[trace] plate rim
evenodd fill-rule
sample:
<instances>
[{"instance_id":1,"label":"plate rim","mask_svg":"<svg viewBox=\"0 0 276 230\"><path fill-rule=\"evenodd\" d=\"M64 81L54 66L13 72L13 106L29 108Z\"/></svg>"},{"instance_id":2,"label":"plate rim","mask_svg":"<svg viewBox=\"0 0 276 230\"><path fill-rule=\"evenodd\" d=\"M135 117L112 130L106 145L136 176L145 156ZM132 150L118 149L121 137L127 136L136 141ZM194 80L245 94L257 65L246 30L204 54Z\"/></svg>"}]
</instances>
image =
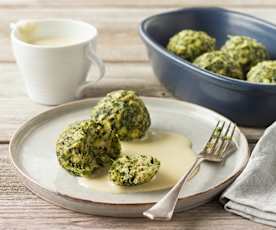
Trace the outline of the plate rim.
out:
<instances>
[{"instance_id":1,"label":"plate rim","mask_svg":"<svg viewBox=\"0 0 276 230\"><path fill-rule=\"evenodd\" d=\"M9 158L19 177L23 183L31 192L40 197L44 199L57 205L56 202L50 201L42 195L37 192L33 191L33 188L25 182L25 180L29 181L32 185L46 191L50 194L52 194L56 196L60 196L64 199L69 199L73 201L80 202L91 203L97 205L103 205L117 207L119 206L134 207L140 206L143 207L154 204L156 202L135 203L118 203L95 201L72 196L55 191L49 189L43 186L33 178L22 171L15 161L13 155L16 151L12 152L16 142L20 137L21 132L25 129L27 125L42 116L46 116L47 114L55 112L61 109L71 108L76 105L76 106L87 103L91 102L92 103L101 99L103 97L95 97L93 98L88 98L74 101L62 104L39 113L28 119L16 129L10 140L9 147ZM238 126L237 129L245 140L246 148L246 158L243 163L238 170L231 175L226 178L220 183L204 191L183 197L178 198L178 202L196 198L205 195L207 195L211 192L215 192L220 187L225 185L229 183L241 173L246 166L250 157L248 142L245 136ZM208 108L192 103L184 101L179 100L174 98L165 98L155 97L141 96L140 98L147 100L170 101L180 103L191 107L195 107L199 109L204 110L219 116L227 120L232 122L230 119ZM63 205L57 204L61 206Z\"/></svg>"}]
</instances>

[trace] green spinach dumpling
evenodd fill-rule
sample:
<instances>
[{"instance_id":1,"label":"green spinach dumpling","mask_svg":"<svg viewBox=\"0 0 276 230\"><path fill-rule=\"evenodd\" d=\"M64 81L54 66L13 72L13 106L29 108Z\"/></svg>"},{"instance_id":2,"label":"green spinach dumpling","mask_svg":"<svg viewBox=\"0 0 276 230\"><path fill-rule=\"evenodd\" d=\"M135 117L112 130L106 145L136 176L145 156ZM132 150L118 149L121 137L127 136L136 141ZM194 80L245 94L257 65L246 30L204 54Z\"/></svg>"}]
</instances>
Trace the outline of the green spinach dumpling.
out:
<instances>
[{"instance_id":1,"label":"green spinach dumpling","mask_svg":"<svg viewBox=\"0 0 276 230\"><path fill-rule=\"evenodd\" d=\"M264 61L257 64L257 65L251 68L247 75L247 81L255 83L267 83L275 84L276 82L276 61Z\"/></svg>"},{"instance_id":2,"label":"green spinach dumpling","mask_svg":"<svg viewBox=\"0 0 276 230\"><path fill-rule=\"evenodd\" d=\"M215 48L216 41L215 38L210 37L208 34L202 31L187 30L183 30L171 37L167 45L167 50L187 60L192 62L196 58L202 54L206 52L213 51Z\"/></svg>"},{"instance_id":3,"label":"green spinach dumpling","mask_svg":"<svg viewBox=\"0 0 276 230\"><path fill-rule=\"evenodd\" d=\"M226 52L238 63L239 63L245 75L249 70L250 68L256 65L256 64L269 58L268 52L263 44L262 44L258 42L254 39L246 36L229 36L229 41L228 39L222 48L222 50Z\"/></svg>"},{"instance_id":4,"label":"green spinach dumpling","mask_svg":"<svg viewBox=\"0 0 276 230\"><path fill-rule=\"evenodd\" d=\"M91 119L109 126L111 129L115 130L120 140L124 140L124 141L136 139L143 137L150 126L151 122L149 113L142 100L138 97L134 91L126 90L118 90L120 91L115 91L108 94L101 100L98 103L92 110Z\"/></svg>"},{"instance_id":5,"label":"green spinach dumpling","mask_svg":"<svg viewBox=\"0 0 276 230\"><path fill-rule=\"evenodd\" d=\"M108 172L109 174L109 179L118 185L127 186L137 185L149 182L157 173L160 167L160 161L152 156L136 154L131 155L123 155L113 162Z\"/></svg>"},{"instance_id":6,"label":"green spinach dumpling","mask_svg":"<svg viewBox=\"0 0 276 230\"><path fill-rule=\"evenodd\" d=\"M204 54L198 57L193 63L198 66L209 71L222 75L230 77L240 79L244 79L243 74L241 69L239 65L233 60L231 56L230 57L227 53L220 51L213 51Z\"/></svg>"},{"instance_id":7,"label":"green spinach dumpling","mask_svg":"<svg viewBox=\"0 0 276 230\"><path fill-rule=\"evenodd\" d=\"M88 120L76 122L68 126L60 135L57 141L56 146L56 152L58 160L61 166L69 172L74 175L79 176L87 176L91 175L94 171L96 169L103 166L110 166L115 159L119 156L121 148L118 138L114 132L107 127L101 124Z\"/></svg>"}]
</instances>

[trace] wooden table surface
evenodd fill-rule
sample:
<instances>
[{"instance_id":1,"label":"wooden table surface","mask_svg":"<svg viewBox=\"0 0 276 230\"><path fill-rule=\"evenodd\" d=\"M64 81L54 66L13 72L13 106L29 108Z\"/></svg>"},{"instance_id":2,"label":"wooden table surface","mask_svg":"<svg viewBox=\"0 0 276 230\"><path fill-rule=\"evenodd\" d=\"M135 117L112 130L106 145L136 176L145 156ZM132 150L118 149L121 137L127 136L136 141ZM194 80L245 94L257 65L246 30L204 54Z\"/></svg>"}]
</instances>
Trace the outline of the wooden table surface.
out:
<instances>
[{"instance_id":1,"label":"wooden table surface","mask_svg":"<svg viewBox=\"0 0 276 230\"><path fill-rule=\"evenodd\" d=\"M133 229L232 229L272 229L269 227L254 223L224 211L222 206L215 200L205 205L183 213L177 214L171 222L154 222L141 218L131 218L133 219L100 217L77 213L57 207L35 196L22 185L11 166L8 156L8 145L12 134L23 122L40 112L52 108L31 102L27 96L12 54L9 39L9 23L21 19L55 17L81 19L96 26L99 30L98 49L98 54L105 60L107 68L107 76L92 89L85 93L87 97L102 96L112 90L123 88L134 89L142 95L162 97L172 97L169 93L162 87L154 75L148 62L144 46L139 38L137 30L139 22L146 17L161 12L180 7L207 5L205 0L110 0L44 0L0 0L0 117L0 229ZM216 0L208 0L208 6L219 6L247 13L267 20L276 23L276 1L270 0L228 0L224 1ZM264 130L243 129L249 140L253 144Z\"/></svg>"}]
</instances>

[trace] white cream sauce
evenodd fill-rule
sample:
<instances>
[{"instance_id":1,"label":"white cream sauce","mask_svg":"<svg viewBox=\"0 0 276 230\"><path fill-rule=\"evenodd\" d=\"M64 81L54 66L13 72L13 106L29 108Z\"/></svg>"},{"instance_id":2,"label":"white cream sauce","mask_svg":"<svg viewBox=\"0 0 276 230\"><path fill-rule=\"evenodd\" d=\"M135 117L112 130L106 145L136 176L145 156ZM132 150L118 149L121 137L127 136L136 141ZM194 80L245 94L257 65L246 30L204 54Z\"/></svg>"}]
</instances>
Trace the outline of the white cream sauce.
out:
<instances>
[{"instance_id":1,"label":"white cream sauce","mask_svg":"<svg viewBox=\"0 0 276 230\"><path fill-rule=\"evenodd\" d=\"M22 21L18 23L18 27L19 35L20 39L30 44L42 46L62 46L71 45L79 42L80 40L73 37L60 36L40 36L37 34L38 26L36 23L27 21Z\"/></svg>"},{"instance_id":2,"label":"white cream sauce","mask_svg":"<svg viewBox=\"0 0 276 230\"><path fill-rule=\"evenodd\" d=\"M152 155L160 160L161 164L159 171L156 176L149 182L141 185L133 186L119 186L109 181L107 173L99 170L92 178L80 177L79 180L80 185L96 190L113 193L147 192L165 189L171 187L176 184L180 177L186 173L192 165L196 158L196 154L191 150L192 144L184 135L171 132L157 131L151 131L145 139L137 141L127 142L121 142L122 146L122 154L135 154L135 153Z\"/></svg>"},{"instance_id":3,"label":"white cream sauce","mask_svg":"<svg viewBox=\"0 0 276 230\"><path fill-rule=\"evenodd\" d=\"M79 41L73 38L65 37L52 36L54 37L46 37L38 38L29 42L30 43L34 45L47 46L61 46L70 45L74 44L78 42Z\"/></svg>"}]
</instances>

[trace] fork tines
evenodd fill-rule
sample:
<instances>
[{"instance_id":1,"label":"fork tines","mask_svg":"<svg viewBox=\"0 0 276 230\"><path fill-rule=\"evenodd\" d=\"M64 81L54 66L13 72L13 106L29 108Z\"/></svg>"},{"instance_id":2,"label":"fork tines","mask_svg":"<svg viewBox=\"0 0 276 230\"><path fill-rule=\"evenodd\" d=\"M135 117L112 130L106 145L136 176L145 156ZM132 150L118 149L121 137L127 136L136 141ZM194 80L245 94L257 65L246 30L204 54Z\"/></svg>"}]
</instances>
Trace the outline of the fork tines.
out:
<instances>
[{"instance_id":1,"label":"fork tines","mask_svg":"<svg viewBox=\"0 0 276 230\"><path fill-rule=\"evenodd\" d=\"M224 121L219 120L214 130L213 130L212 134L205 147L204 150L208 153L217 155L219 157L223 157L224 154L232 141L233 136L236 128L235 124L231 122L226 126L225 127L226 122Z\"/></svg>"}]
</instances>

